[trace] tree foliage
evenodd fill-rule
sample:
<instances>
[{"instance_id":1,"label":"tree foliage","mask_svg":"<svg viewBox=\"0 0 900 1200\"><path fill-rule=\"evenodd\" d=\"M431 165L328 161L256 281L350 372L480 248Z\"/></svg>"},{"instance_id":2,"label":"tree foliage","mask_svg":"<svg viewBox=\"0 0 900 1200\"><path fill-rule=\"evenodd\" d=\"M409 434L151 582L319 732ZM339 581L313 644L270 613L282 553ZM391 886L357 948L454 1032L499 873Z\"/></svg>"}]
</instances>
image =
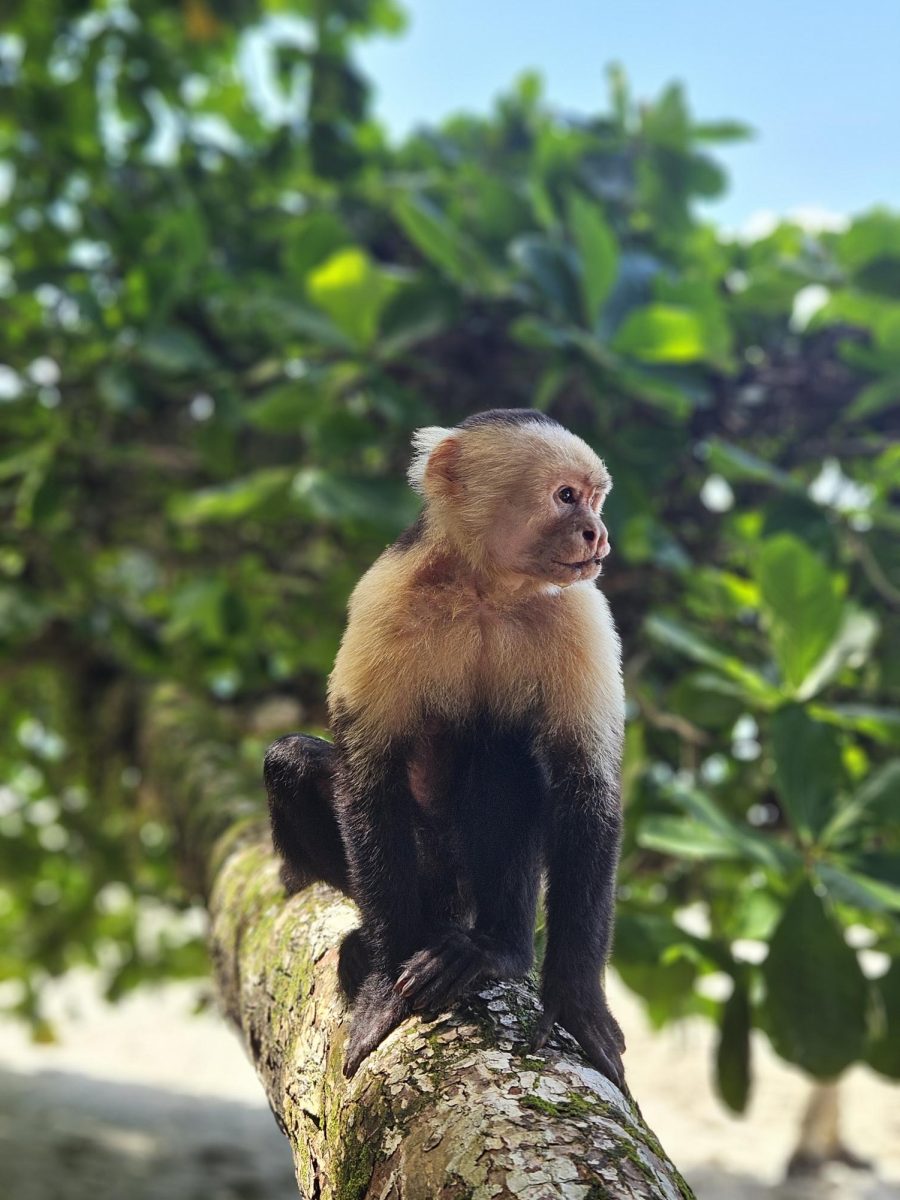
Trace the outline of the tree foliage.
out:
<instances>
[{"instance_id":1,"label":"tree foliage","mask_svg":"<svg viewBox=\"0 0 900 1200\"><path fill-rule=\"evenodd\" d=\"M392 0L281 4L246 0L14 3L0 41L0 500L6 537L0 550L0 838L3 995L41 1029L41 982L78 961L100 965L114 994L144 979L203 969L191 922L162 923L159 910L188 904L171 871L176 837L142 780L142 701L151 684L172 680L244 721L235 761L255 767L265 739L285 729L274 699L296 697L307 728L324 723L323 693L352 583L417 510L403 479L411 430L488 407L528 405L550 411L604 454L616 482L607 509L614 551L604 582L624 637L629 703L625 775L629 808L615 962L657 1022L699 1012L720 1023L719 1089L734 1109L747 1102L750 1028L765 1028L781 1056L824 1078L863 1058L896 1078L900 1009L896 968L877 978L877 955L900 952L900 446L900 216L878 209L822 234L785 222L754 242L723 235L695 214L726 185L711 148L748 132L737 123L698 121L677 84L640 106L615 68L605 111L577 119L552 110L535 76L523 76L488 117L458 116L394 145L368 115L367 86L352 62L355 38L402 27Z\"/></svg>"}]
</instances>

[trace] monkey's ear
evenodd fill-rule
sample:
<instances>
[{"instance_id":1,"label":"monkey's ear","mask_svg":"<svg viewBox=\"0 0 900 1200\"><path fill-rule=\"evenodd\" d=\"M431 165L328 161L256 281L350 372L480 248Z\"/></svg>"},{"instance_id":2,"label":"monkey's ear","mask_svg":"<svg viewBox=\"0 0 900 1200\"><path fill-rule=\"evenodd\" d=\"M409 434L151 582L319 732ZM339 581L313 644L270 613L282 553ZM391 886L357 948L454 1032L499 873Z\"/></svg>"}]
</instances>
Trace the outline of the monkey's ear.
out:
<instances>
[{"instance_id":1,"label":"monkey's ear","mask_svg":"<svg viewBox=\"0 0 900 1200\"><path fill-rule=\"evenodd\" d=\"M441 480L445 486L455 483L455 467L460 445L455 429L441 427L425 427L414 432L412 442L414 449L414 455L408 474L410 486L421 495L426 495L426 474L429 480Z\"/></svg>"}]
</instances>

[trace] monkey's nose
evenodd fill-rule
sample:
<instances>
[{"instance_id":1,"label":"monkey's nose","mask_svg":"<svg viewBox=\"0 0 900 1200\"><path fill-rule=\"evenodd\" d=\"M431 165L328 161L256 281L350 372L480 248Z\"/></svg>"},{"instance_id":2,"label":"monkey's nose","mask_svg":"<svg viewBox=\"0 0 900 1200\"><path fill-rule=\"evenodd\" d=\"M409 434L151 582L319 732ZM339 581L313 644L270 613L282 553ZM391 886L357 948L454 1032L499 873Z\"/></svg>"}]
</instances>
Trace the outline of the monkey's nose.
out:
<instances>
[{"instance_id":1,"label":"monkey's nose","mask_svg":"<svg viewBox=\"0 0 900 1200\"><path fill-rule=\"evenodd\" d=\"M596 530L591 528L587 528L583 530L583 539L592 547L598 538L598 534Z\"/></svg>"}]
</instances>

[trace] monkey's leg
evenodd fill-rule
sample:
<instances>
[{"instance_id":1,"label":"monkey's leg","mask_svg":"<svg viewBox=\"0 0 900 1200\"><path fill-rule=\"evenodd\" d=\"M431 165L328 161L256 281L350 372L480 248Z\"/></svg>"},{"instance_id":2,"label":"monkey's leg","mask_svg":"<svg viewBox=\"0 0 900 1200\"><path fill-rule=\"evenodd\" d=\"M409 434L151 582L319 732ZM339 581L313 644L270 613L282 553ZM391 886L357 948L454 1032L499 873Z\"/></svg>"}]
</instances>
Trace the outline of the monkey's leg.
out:
<instances>
[{"instance_id":1,"label":"monkey's leg","mask_svg":"<svg viewBox=\"0 0 900 1200\"><path fill-rule=\"evenodd\" d=\"M448 1006L487 979L513 978L527 973L532 960L536 902L540 874L542 781L525 740L506 734L475 745L467 770L457 784L456 800L460 832L477 913L472 930L452 929L408 960L396 986L416 1010L431 1011Z\"/></svg>"},{"instance_id":2,"label":"monkey's leg","mask_svg":"<svg viewBox=\"0 0 900 1200\"><path fill-rule=\"evenodd\" d=\"M404 959L423 943L423 927L419 867L413 827L413 800L410 790L405 749L398 746L388 748L365 746L360 737L350 743L354 731L348 722L344 734L350 744L339 742L341 759L337 774L336 807L349 867L350 891L362 913L362 933L372 966L354 1002L352 1024L345 1052L344 1074L353 1076L364 1058L409 1014L409 1005L394 991L393 983Z\"/></svg>"},{"instance_id":3,"label":"monkey's leg","mask_svg":"<svg viewBox=\"0 0 900 1200\"><path fill-rule=\"evenodd\" d=\"M268 797L273 840L276 849L283 859L282 880L288 893L292 894L315 880L321 880L349 895L349 877L346 857L334 809L333 786L337 752L329 742L311 736L292 734L279 739L269 747L264 760L264 776Z\"/></svg>"},{"instance_id":4,"label":"monkey's leg","mask_svg":"<svg viewBox=\"0 0 900 1200\"><path fill-rule=\"evenodd\" d=\"M281 878L289 896L315 880L321 880L349 895L349 869L335 813L333 788L336 764L336 750L329 742L311 736L295 734L281 738L270 747L265 757L264 770L274 843L283 860ZM352 1001L370 970L368 950L358 928L345 935L340 948L338 971L341 988Z\"/></svg>"},{"instance_id":5,"label":"monkey's leg","mask_svg":"<svg viewBox=\"0 0 900 1200\"><path fill-rule=\"evenodd\" d=\"M601 760L574 740L543 747L549 785L545 827L546 842L548 943L543 966L542 995L545 1010L533 1037L532 1050L542 1047L556 1020L577 1039L593 1064L618 1086L625 1085L621 1056L625 1047L622 1033L607 1005L602 979L611 943L617 862L621 832L621 810L618 781Z\"/></svg>"}]
</instances>

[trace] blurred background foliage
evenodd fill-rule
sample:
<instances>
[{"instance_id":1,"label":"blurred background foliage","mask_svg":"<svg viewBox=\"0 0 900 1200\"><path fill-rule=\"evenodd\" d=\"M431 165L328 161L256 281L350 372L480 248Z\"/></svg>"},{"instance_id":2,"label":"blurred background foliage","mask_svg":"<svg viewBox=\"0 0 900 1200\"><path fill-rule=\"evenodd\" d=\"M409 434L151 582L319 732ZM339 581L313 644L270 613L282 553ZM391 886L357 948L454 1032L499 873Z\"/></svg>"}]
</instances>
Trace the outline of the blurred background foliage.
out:
<instances>
[{"instance_id":1,"label":"blurred background foliage","mask_svg":"<svg viewBox=\"0 0 900 1200\"><path fill-rule=\"evenodd\" d=\"M258 790L263 745L286 729L324 725L323 693L353 582L417 511L404 479L411 430L496 406L537 406L580 433L606 458L616 483L607 508L614 553L603 582L624 638L629 706L625 777L628 811L615 965L658 1023L696 1012L719 1024L718 1083L724 1101L741 1110L752 1078L749 1030L763 1028L782 1057L825 1079L858 1060L900 1077L900 443L900 216L878 209L820 235L788 223L749 243L697 221L693 206L726 188L714 146L749 134L740 123L695 118L679 85L637 105L622 70L610 69L606 110L576 119L551 110L534 75L523 76L487 117L459 116L393 145L368 115L368 89L351 56L358 37L403 29L394 0L132 0L128 3L9 0L0 41L0 780L0 996L47 1038L40 993L46 980L81 962L99 967L113 996L142 981L205 970L195 899L176 883L177 834L148 778L142 723L155 683L175 682L239 730L229 750Z\"/></svg>"}]
</instances>

